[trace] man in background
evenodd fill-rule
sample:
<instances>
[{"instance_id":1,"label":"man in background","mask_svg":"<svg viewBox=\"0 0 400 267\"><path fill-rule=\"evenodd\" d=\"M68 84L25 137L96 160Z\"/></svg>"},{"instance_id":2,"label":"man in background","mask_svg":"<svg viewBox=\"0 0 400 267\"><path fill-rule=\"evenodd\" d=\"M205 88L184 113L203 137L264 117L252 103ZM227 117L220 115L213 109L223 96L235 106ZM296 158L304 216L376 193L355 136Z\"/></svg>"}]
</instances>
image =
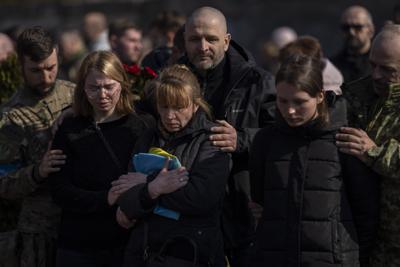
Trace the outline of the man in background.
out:
<instances>
[{"instance_id":1,"label":"man in background","mask_svg":"<svg viewBox=\"0 0 400 267\"><path fill-rule=\"evenodd\" d=\"M369 53L372 39L374 35L374 26L372 17L368 10L361 6L349 6L343 13L340 21L344 39L344 46L340 52L330 60L341 72L346 83L360 78L369 75L371 71L369 63Z\"/></svg>"},{"instance_id":2,"label":"man in background","mask_svg":"<svg viewBox=\"0 0 400 267\"><path fill-rule=\"evenodd\" d=\"M142 32L136 25L129 21L125 19L117 20L110 24L109 29L109 41L111 46L111 50L118 56L122 63L129 65L138 64L141 56L143 46L142 41Z\"/></svg>"}]
</instances>

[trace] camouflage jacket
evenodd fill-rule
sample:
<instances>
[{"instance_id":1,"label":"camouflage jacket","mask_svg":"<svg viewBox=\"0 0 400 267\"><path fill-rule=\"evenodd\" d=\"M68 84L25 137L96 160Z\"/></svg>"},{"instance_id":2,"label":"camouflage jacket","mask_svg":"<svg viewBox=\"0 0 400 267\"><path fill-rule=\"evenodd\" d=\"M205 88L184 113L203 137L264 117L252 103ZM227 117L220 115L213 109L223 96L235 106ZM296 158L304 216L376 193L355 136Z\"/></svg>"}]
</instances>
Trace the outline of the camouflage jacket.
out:
<instances>
[{"instance_id":1,"label":"camouflage jacket","mask_svg":"<svg viewBox=\"0 0 400 267\"><path fill-rule=\"evenodd\" d=\"M37 166L48 147L51 136L51 126L62 110L72 103L74 85L66 81L57 80L52 92L44 98L39 97L27 89L21 89L6 103L1 107L0 120L0 168L2 172L0 179L0 199L23 200L18 222L18 230L23 232L34 233L47 232L55 234L55 229L59 216L59 209L53 204L45 181L40 180Z\"/></svg>"},{"instance_id":2,"label":"camouflage jacket","mask_svg":"<svg viewBox=\"0 0 400 267\"><path fill-rule=\"evenodd\" d=\"M349 85L342 89L348 101L348 117L350 126L357 127L364 129L368 135L378 146L367 151L369 158L367 164L376 172L381 175L381 221L379 237L380 241L389 247L400 249L400 84L394 84L389 87L389 94L385 97L379 97L374 91L371 77L367 77L348 84Z\"/></svg>"}]
</instances>

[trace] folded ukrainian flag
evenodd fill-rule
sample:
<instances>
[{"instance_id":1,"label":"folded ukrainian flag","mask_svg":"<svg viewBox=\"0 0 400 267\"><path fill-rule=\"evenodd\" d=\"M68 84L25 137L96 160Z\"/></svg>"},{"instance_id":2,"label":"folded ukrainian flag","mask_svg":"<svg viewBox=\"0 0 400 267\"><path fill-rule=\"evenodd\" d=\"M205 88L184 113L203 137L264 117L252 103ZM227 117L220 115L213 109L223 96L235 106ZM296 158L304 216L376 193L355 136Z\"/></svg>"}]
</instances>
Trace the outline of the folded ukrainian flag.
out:
<instances>
[{"instance_id":1,"label":"folded ukrainian flag","mask_svg":"<svg viewBox=\"0 0 400 267\"><path fill-rule=\"evenodd\" d=\"M151 147L148 153L139 153L134 155L133 160L133 165L135 166L135 170L144 174L150 175L155 172L160 171L164 167L166 158L170 159L168 167L168 170L172 170L181 167L181 165L177 157L167 152L160 148Z\"/></svg>"},{"instance_id":2,"label":"folded ukrainian flag","mask_svg":"<svg viewBox=\"0 0 400 267\"><path fill-rule=\"evenodd\" d=\"M133 156L133 164L136 171L148 175L160 171L164 167L166 158L169 158L168 170L172 170L181 167L181 165L177 157L167 152L160 148L151 147L148 153L138 153ZM176 220L178 220L180 216L180 213L163 207L158 204L153 211L153 213L161 216Z\"/></svg>"}]
</instances>

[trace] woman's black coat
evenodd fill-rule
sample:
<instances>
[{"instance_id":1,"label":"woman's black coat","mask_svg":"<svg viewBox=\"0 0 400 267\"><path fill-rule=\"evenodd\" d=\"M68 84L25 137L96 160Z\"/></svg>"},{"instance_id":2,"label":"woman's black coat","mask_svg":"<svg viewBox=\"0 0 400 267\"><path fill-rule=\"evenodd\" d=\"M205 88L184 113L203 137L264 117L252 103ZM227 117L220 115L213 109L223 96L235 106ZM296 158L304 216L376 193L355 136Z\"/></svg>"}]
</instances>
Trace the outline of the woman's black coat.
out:
<instances>
[{"instance_id":1,"label":"woman's black coat","mask_svg":"<svg viewBox=\"0 0 400 267\"><path fill-rule=\"evenodd\" d=\"M276 124L259 132L254 141L250 160L252 193L253 200L264 206L263 214L257 229L257 266L306 266L310 267L339 266L358 266L367 262L368 256L375 234L378 221L379 189L376 175L370 171L357 158L340 153L335 144L335 135L343 123L337 116L331 116L332 123L327 127L322 127L316 120L302 127L290 128L279 115ZM339 114L342 119L345 114Z\"/></svg>"},{"instance_id":2,"label":"woman's black coat","mask_svg":"<svg viewBox=\"0 0 400 267\"><path fill-rule=\"evenodd\" d=\"M167 139L161 137L160 130L145 133L139 141L134 153L147 152L151 146L160 147L178 157L181 163L189 171L189 180L186 186L172 193L163 195L154 201L150 199L147 188L148 184L142 184L134 187L121 196L118 202L122 211L130 218L134 218L139 220L132 232L130 244L127 249L126 266L143 266L143 239L145 232L143 221L148 225L148 245L153 252L158 251L163 243L169 238L178 235L183 235L189 237L197 243L199 250L199 258L201 263L206 264L210 263L216 265L223 260L223 247L219 220L226 182L230 169L230 156L226 153L222 152L209 141L210 128L215 125L208 120L202 111L198 111L186 127L180 132ZM170 251L171 255L189 260L193 257L191 247L185 243L174 246ZM178 221L153 214L153 210L156 204L181 213Z\"/></svg>"}]
</instances>

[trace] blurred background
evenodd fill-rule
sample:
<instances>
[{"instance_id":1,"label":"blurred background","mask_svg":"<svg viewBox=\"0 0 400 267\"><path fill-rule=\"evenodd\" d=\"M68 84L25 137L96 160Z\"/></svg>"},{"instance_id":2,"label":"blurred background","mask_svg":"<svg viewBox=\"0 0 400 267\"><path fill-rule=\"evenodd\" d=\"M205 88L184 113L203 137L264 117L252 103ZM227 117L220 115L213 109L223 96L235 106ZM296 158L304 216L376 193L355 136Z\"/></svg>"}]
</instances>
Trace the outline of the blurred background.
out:
<instances>
[{"instance_id":1,"label":"blurred background","mask_svg":"<svg viewBox=\"0 0 400 267\"><path fill-rule=\"evenodd\" d=\"M394 6L400 1L390 0L370 0L360 1L338 0L333 1L307 0L298 1L292 0L217 0L211 1L163 0L87 0L83 1L73 0L0 0L0 31L9 33L16 30L20 27L38 25L46 26L56 34L68 29L81 29L84 15L90 11L99 11L104 13L109 21L123 17L132 20L142 28L145 36L151 32L151 21L163 10L174 10L186 16L190 14L195 8L206 5L212 6L221 10L227 17L229 30L232 34L233 38L253 53L258 62L262 61L263 46L270 37L273 30L281 26L288 26L294 29L298 35L308 34L318 38L326 55L331 56L341 49L342 42L339 19L342 11L350 5L359 4L365 7L371 12L377 31L384 25L385 21L392 19Z\"/></svg>"}]
</instances>

